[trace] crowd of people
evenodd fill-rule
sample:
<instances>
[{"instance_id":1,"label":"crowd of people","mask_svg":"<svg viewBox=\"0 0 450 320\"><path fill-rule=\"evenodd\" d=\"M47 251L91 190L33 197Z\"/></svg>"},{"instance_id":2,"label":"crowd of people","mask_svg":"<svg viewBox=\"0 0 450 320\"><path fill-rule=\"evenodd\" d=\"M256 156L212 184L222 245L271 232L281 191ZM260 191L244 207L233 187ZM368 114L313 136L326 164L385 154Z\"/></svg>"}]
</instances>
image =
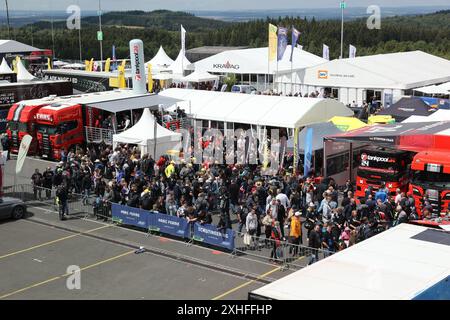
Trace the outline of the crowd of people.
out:
<instances>
[{"instance_id":1,"label":"crowd of people","mask_svg":"<svg viewBox=\"0 0 450 320\"><path fill-rule=\"evenodd\" d=\"M154 160L150 154L140 155L139 149L126 144L113 149L109 146L89 146L85 151L70 151L63 160L57 164L55 169L49 168L41 174L37 169L31 178L35 191L35 197L42 197L40 186L46 189L45 196L50 197L50 189L55 188L61 207L61 217L67 214L67 199L71 193L81 194L85 204L92 204L96 208L108 209L111 203L137 207L187 219L191 223L216 224L220 230L234 227L240 236L245 237L257 249L259 241L269 241L274 244L271 258L277 259L277 248L283 240L292 244L292 255L298 254L297 244L332 252L339 251L397 224L418 218L412 196L398 191L395 196L390 195L388 189L384 186L375 192L369 188L365 197L357 202L353 196L354 186L349 182L339 188L333 179L314 176L313 171L308 177L294 176L286 159L287 168L282 168L276 176L269 177L260 175L261 167L256 165L236 165L202 164L171 161L166 155ZM429 201L425 199L423 214L430 219L432 210Z\"/></svg>"}]
</instances>

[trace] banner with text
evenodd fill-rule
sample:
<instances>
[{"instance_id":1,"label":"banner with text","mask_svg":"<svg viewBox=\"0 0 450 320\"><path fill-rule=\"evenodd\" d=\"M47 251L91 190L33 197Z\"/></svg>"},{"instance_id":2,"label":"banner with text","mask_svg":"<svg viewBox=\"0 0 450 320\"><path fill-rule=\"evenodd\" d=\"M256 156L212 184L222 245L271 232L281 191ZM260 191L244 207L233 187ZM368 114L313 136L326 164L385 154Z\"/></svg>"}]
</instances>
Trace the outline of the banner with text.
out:
<instances>
[{"instance_id":1,"label":"banner with text","mask_svg":"<svg viewBox=\"0 0 450 320\"><path fill-rule=\"evenodd\" d=\"M153 213L149 215L148 227L150 231L155 231L180 237L185 238L189 238L189 228L187 220L182 218L177 217L164 214L157 213Z\"/></svg>"},{"instance_id":2,"label":"banner with text","mask_svg":"<svg viewBox=\"0 0 450 320\"><path fill-rule=\"evenodd\" d=\"M112 203L112 221L120 223L118 224L129 225L148 229L148 223L150 212L146 211L139 208L130 207Z\"/></svg>"},{"instance_id":3,"label":"banner with text","mask_svg":"<svg viewBox=\"0 0 450 320\"><path fill-rule=\"evenodd\" d=\"M230 229L226 229L226 231L220 230L215 226L211 225L206 225L208 224L203 225L196 223L194 227L194 235L193 240L197 241L228 249L230 250L234 250L234 244L235 234L234 230Z\"/></svg>"}]
</instances>

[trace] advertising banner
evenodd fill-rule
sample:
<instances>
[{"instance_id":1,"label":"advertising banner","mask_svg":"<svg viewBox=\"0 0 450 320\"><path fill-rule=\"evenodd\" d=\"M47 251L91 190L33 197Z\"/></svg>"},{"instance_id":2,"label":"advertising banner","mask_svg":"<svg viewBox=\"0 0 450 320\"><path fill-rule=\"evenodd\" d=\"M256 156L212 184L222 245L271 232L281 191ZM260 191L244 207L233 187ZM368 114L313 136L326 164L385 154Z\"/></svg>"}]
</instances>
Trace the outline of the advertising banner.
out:
<instances>
[{"instance_id":1,"label":"advertising banner","mask_svg":"<svg viewBox=\"0 0 450 320\"><path fill-rule=\"evenodd\" d=\"M234 230L230 229L226 229L226 231L220 230L215 226L211 225L203 225L196 223L194 227L194 240L216 246L224 248L231 250L234 250L235 234Z\"/></svg>"},{"instance_id":2,"label":"advertising banner","mask_svg":"<svg viewBox=\"0 0 450 320\"><path fill-rule=\"evenodd\" d=\"M164 214L156 213L149 214L148 227L150 231L154 231L171 235L183 238L189 238L189 227L186 219L175 217L177 216L172 216Z\"/></svg>"},{"instance_id":3,"label":"advertising banner","mask_svg":"<svg viewBox=\"0 0 450 320\"><path fill-rule=\"evenodd\" d=\"M135 208L112 203L112 218L113 222L117 222L117 223L125 225L129 225L148 229L148 223L150 212L146 211L139 208Z\"/></svg>"}]
</instances>

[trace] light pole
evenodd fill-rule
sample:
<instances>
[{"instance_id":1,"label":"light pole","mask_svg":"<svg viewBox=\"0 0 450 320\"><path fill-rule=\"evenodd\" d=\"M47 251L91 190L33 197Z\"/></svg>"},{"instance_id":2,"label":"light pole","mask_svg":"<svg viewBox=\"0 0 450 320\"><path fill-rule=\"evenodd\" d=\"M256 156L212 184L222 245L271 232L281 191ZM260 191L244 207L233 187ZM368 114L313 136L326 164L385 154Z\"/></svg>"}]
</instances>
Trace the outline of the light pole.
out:
<instances>
[{"instance_id":1,"label":"light pole","mask_svg":"<svg viewBox=\"0 0 450 320\"><path fill-rule=\"evenodd\" d=\"M346 8L346 4L345 1L341 1L340 3L341 13L341 42L340 55L340 59L344 58L343 57L343 46L344 28L344 9Z\"/></svg>"},{"instance_id":2,"label":"light pole","mask_svg":"<svg viewBox=\"0 0 450 320\"><path fill-rule=\"evenodd\" d=\"M8 6L8 2L9 1L5 0L6 9L7 19L7 26L8 34L8 38L11 39L10 28L9 10Z\"/></svg>"},{"instance_id":3,"label":"light pole","mask_svg":"<svg viewBox=\"0 0 450 320\"><path fill-rule=\"evenodd\" d=\"M102 42L103 38L102 27L101 15L102 17L101 6L101 0L99 0L99 13L98 11L99 17L99 23L100 33L99 37L100 45L100 71L103 71L103 53Z\"/></svg>"}]
</instances>

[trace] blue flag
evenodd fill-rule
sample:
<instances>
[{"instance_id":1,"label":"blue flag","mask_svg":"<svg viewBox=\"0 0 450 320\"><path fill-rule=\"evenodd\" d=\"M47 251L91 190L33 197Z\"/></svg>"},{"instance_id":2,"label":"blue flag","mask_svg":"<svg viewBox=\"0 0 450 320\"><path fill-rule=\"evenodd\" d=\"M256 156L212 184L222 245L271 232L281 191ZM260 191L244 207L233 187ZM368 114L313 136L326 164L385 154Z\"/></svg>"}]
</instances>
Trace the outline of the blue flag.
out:
<instances>
[{"instance_id":1,"label":"blue flag","mask_svg":"<svg viewBox=\"0 0 450 320\"><path fill-rule=\"evenodd\" d=\"M117 69L116 56L116 48L114 44L112 47L112 58L113 62L112 69L113 71Z\"/></svg>"},{"instance_id":2,"label":"blue flag","mask_svg":"<svg viewBox=\"0 0 450 320\"><path fill-rule=\"evenodd\" d=\"M313 134L313 128L307 128L304 151L304 176L307 177L311 169L312 155Z\"/></svg>"},{"instance_id":3,"label":"blue flag","mask_svg":"<svg viewBox=\"0 0 450 320\"><path fill-rule=\"evenodd\" d=\"M287 45L288 42L287 37L287 28L282 27L278 27L278 37L277 56L277 61L283 60L281 59L283 58Z\"/></svg>"},{"instance_id":4,"label":"blue flag","mask_svg":"<svg viewBox=\"0 0 450 320\"><path fill-rule=\"evenodd\" d=\"M301 33L296 29L293 26L292 28L292 32L291 47L291 51L290 62L294 61L293 60L293 55L294 49L296 45L298 40Z\"/></svg>"}]
</instances>

